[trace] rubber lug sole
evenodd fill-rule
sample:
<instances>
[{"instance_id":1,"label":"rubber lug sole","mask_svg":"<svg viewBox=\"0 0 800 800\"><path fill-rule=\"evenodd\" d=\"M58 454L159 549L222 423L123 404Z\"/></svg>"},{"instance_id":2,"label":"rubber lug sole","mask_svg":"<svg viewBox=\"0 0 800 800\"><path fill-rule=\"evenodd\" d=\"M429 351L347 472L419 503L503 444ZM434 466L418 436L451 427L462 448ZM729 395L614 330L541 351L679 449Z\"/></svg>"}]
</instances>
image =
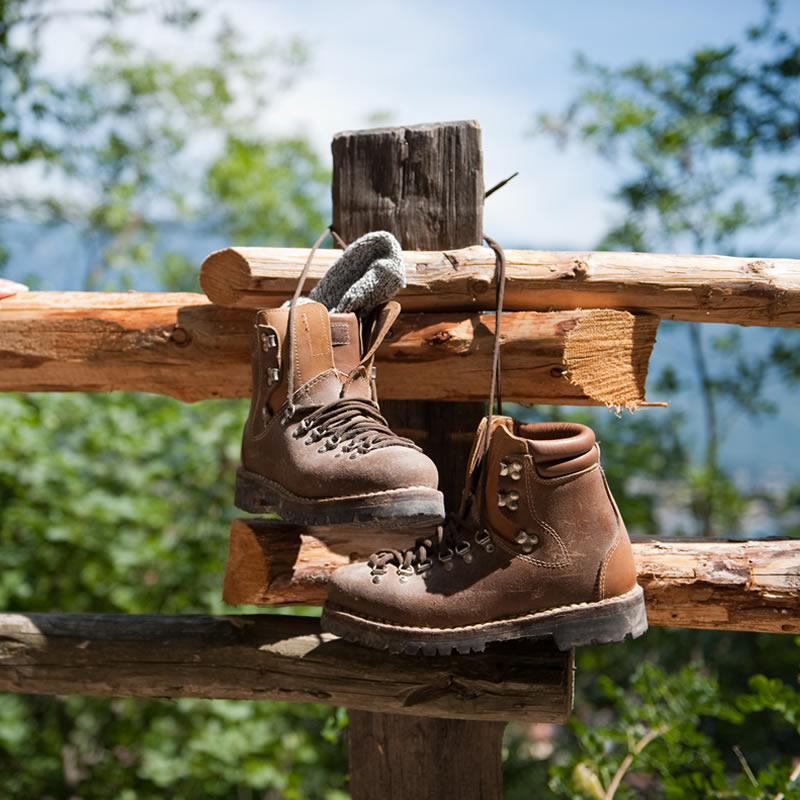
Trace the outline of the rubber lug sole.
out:
<instances>
[{"instance_id":1,"label":"rubber lug sole","mask_svg":"<svg viewBox=\"0 0 800 800\"><path fill-rule=\"evenodd\" d=\"M552 638L560 651L588 645L617 642L643 635L648 627L642 588L638 585L626 594L606 600L554 609L519 617L448 629L404 627L364 618L343 609L325 606L321 618L322 629L349 641L398 654L449 655L454 651L463 654L482 651L492 642L520 639Z\"/></svg>"},{"instance_id":2,"label":"rubber lug sole","mask_svg":"<svg viewBox=\"0 0 800 800\"><path fill-rule=\"evenodd\" d=\"M288 524L312 526L335 525L357 527L370 527L378 524L383 528L398 528L423 526L437 524L444 519L444 504L442 494L435 489L415 487L330 499L306 498L296 496L274 482L239 467L237 474L235 493L235 504L239 509L252 513L276 513Z\"/></svg>"}]
</instances>

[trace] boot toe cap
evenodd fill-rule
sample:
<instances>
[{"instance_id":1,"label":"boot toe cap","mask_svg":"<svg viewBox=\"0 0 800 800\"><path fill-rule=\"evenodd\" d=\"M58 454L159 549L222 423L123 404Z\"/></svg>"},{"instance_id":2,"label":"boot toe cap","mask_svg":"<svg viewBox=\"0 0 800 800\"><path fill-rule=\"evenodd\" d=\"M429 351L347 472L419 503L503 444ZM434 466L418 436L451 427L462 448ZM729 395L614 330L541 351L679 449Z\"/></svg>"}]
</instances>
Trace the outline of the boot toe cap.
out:
<instances>
[{"instance_id":1,"label":"boot toe cap","mask_svg":"<svg viewBox=\"0 0 800 800\"><path fill-rule=\"evenodd\" d=\"M357 563L338 568L331 577L328 584L328 604L342 610L348 611L358 616L398 623L402 623L401 617L407 617L408 609L403 613L405 605L397 595L398 582L395 567L389 566L386 574L375 583L370 566L365 563Z\"/></svg>"},{"instance_id":2,"label":"boot toe cap","mask_svg":"<svg viewBox=\"0 0 800 800\"><path fill-rule=\"evenodd\" d=\"M438 489L438 471L435 465L424 453L407 447L392 446L375 450L363 459L361 466L365 483L375 490L415 487Z\"/></svg>"}]
</instances>

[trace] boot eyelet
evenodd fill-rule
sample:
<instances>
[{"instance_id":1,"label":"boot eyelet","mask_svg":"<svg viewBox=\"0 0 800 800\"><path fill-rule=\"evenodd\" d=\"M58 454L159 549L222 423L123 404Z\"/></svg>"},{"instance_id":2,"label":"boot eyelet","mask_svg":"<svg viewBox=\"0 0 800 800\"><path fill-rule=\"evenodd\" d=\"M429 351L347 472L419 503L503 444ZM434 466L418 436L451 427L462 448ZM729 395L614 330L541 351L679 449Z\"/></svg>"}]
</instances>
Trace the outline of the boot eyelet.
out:
<instances>
[{"instance_id":1,"label":"boot eyelet","mask_svg":"<svg viewBox=\"0 0 800 800\"><path fill-rule=\"evenodd\" d=\"M422 573L430 569L433 565L433 561L429 558L428 558L416 565L416 570L418 574Z\"/></svg>"},{"instance_id":2,"label":"boot eyelet","mask_svg":"<svg viewBox=\"0 0 800 800\"><path fill-rule=\"evenodd\" d=\"M410 566L402 566L397 569L397 573L399 577L399 583L407 583L410 576L414 574L414 568Z\"/></svg>"},{"instance_id":3,"label":"boot eyelet","mask_svg":"<svg viewBox=\"0 0 800 800\"><path fill-rule=\"evenodd\" d=\"M491 539L491 535L488 530L484 529L482 531L476 532L474 538L477 544L481 546L488 554L495 550L495 546Z\"/></svg>"},{"instance_id":4,"label":"boot eyelet","mask_svg":"<svg viewBox=\"0 0 800 800\"><path fill-rule=\"evenodd\" d=\"M519 492L513 490L508 492L498 492L497 506L501 508L505 508L511 512L518 510L519 506Z\"/></svg>"},{"instance_id":5,"label":"boot eyelet","mask_svg":"<svg viewBox=\"0 0 800 800\"><path fill-rule=\"evenodd\" d=\"M515 460L510 462L503 460L500 464L500 469L499 473L501 477L509 477L515 481L520 480L522 472L523 466L521 462Z\"/></svg>"},{"instance_id":6,"label":"boot eyelet","mask_svg":"<svg viewBox=\"0 0 800 800\"><path fill-rule=\"evenodd\" d=\"M454 555L452 550L448 548L446 551L438 553L438 559L441 564L446 571L450 571L453 569L453 565L452 560Z\"/></svg>"},{"instance_id":7,"label":"boot eyelet","mask_svg":"<svg viewBox=\"0 0 800 800\"><path fill-rule=\"evenodd\" d=\"M464 562L468 564L474 560L471 551L471 547L470 542L464 541L454 547L456 554L461 557Z\"/></svg>"},{"instance_id":8,"label":"boot eyelet","mask_svg":"<svg viewBox=\"0 0 800 800\"><path fill-rule=\"evenodd\" d=\"M375 565L371 567L371 574L373 584L377 584L381 582L381 578L385 575L387 571L387 567L384 563L380 565Z\"/></svg>"}]
</instances>

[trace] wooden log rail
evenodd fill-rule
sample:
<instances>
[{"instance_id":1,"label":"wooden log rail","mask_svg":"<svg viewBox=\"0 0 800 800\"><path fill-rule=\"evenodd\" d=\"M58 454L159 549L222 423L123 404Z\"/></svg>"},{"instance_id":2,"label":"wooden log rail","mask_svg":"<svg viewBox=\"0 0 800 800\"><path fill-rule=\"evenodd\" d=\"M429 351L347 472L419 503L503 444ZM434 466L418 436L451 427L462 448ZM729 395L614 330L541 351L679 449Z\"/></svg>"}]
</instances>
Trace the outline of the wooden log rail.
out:
<instances>
[{"instance_id":1,"label":"wooden log rail","mask_svg":"<svg viewBox=\"0 0 800 800\"><path fill-rule=\"evenodd\" d=\"M565 722L571 709L574 667L571 653L562 653L543 643L508 643L460 658L396 656L354 646L320 631L317 619L260 614L220 617L186 615L54 614L0 614L0 691L63 695L252 699L320 703L376 712L459 719Z\"/></svg>"},{"instance_id":2,"label":"wooden log rail","mask_svg":"<svg viewBox=\"0 0 800 800\"><path fill-rule=\"evenodd\" d=\"M617 252L568 252L509 249L504 308L519 311L540 311L582 308L608 308L648 313L664 319L782 327L800 327L800 260ZM487 248L476 246L441 252L405 251L408 286L397 296L405 311L485 310L494 306L494 254ZM241 247L222 250L210 255L203 264L199 283L209 298L220 305L246 307L278 305L291 295L309 250L299 249ZM342 252L338 250L319 250L315 257L307 284L309 289Z\"/></svg>"},{"instance_id":3,"label":"wooden log rail","mask_svg":"<svg viewBox=\"0 0 800 800\"><path fill-rule=\"evenodd\" d=\"M0 391L100 391L125 390L161 393L186 401L225 397L250 397L253 310L212 305L203 295L187 293L65 293L31 292L0 301ZM503 382L506 399L553 404L604 404L634 408L643 401L649 357L654 343L658 319L651 316L603 310L506 313L502 322ZM379 353L378 383L381 399L486 401L495 314L461 313L403 313Z\"/></svg>"},{"instance_id":4,"label":"wooden log rail","mask_svg":"<svg viewBox=\"0 0 800 800\"><path fill-rule=\"evenodd\" d=\"M800 539L736 541L683 540L635 541L633 545L640 583L645 591L648 618L650 625L778 633L800 634ZM322 604L326 597L326 581L335 567L367 558L370 553L387 543L385 534L368 534L321 528L292 528L261 520L233 520L223 596L227 603L265 605ZM391 536L391 546L399 549L410 544L419 533L400 533Z\"/></svg>"}]
</instances>

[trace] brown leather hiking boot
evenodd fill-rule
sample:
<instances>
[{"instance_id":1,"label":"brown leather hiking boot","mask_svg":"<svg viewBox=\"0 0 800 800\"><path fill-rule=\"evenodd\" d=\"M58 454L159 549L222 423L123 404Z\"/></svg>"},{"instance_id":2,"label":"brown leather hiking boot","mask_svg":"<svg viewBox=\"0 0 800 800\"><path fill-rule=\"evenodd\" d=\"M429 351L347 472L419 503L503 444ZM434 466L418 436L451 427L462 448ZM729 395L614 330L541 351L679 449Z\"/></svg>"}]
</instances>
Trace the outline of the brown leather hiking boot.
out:
<instances>
[{"instance_id":1,"label":"brown leather hiking boot","mask_svg":"<svg viewBox=\"0 0 800 800\"><path fill-rule=\"evenodd\" d=\"M642 589L638 586L629 538L601 468L594 433L586 426L570 423L521 424L508 417L496 416L482 421L472 452L461 512L448 518L447 524L406 551L381 550L364 563L341 567L332 575L321 627L351 641L394 652L442 654L483 650L487 643L508 639L552 636L560 649L637 637L647 629Z\"/></svg>"},{"instance_id":2,"label":"brown leather hiking boot","mask_svg":"<svg viewBox=\"0 0 800 800\"><path fill-rule=\"evenodd\" d=\"M355 313L330 313L318 302L302 302L295 307L258 311L253 362L253 398L242 441L242 465L237 472L235 503L241 509L255 513L276 512L285 522L307 525L373 525L378 522L384 527L402 527L435 523L444 517L443 498L437 490L438 474L435 466L412 441L395 436L378 410L372 377L373 356L400 310L394 300L376 309L362 327ZM293 335L288 333L293 313Z\"/></svg>"}]
</instances>

